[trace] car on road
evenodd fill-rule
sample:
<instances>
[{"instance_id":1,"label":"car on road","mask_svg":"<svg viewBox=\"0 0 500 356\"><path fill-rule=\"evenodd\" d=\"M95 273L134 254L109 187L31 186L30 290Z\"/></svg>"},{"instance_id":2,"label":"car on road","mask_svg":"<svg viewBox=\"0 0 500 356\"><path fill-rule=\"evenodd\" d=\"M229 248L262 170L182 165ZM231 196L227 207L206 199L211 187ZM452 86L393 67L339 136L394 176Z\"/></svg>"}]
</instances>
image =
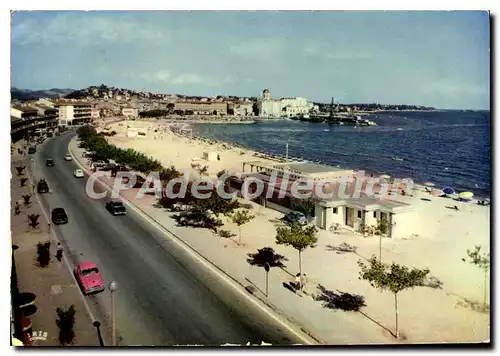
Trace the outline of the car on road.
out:
<instances>
[{"instance_id":1,"label":"car on road","mask_svg":"<svg viewBox=\"0 0 500 356\"><path fill-rule=\"evenodd\" d=\"M67 153L64 158L65 161L72 161L72 156L68 153Z\"/></svg>"},{"instance_id":2,"label":"car on road","mask_svg":"<svg viewBox=\"0 0 500 356\"><path fill-rule=\"evenodd\" d=\"M29 146L28 153L28 154L32 154L36 153L36 147L32 146L30 148Z\"/></svg>"},{"instance_id":3,"label":"car on road","mask_svg":"<svg viewBox=\"0 0 500 356\"><path fill-rule=\"evenodd\" d=\"M74 173L74 177L77 178L82 178L84 177L84 173L82 169L75 169Z\"/></svg>"},{"instance_id":4,"label":"car on road","mask_svg":"<svg viewBox=\"0 0 500 356\"><path fill-rule=\"evenodd\" d=\"M111 214L115 216L118 215L125 215L126 213L126 209L124 205L121 201L108 201L106 204L106 208Z\"/></svg>"},{"instance_id":5,"label":"car on road","mask_svg":"<svg viewBox=\"0 0 500 356\"><path fill-rule=\"evenodd\" d=\"M64 209L64 208L59 207L53 209L51 214L52 222L57 225L63 224L67 224L69 219Z\"/></svg>"},{"instance_id":6,"label":"car on road","mask_svg":"<svg viewBox=\"0 0 500 356\"><path fill-rule=\"evenodd\" d=\"M54 167L55 165L55 163L53 159L47 159L46 162L46 166L49 167Z\"/></svg>"},{"instance_id":7,"label":"car on road","mask_svg":"<svg viewBox=\"0 0 500 356\"><path fill-rule=\"evenodd\" d=\"M297 222L302 225L306 225L308 222L307 218L306 217L302 212L292 211L283 217L284 221L288 223Z\"/></svg>"},{"instance_id":8,"label":"car on road","mask_svg":"<svg viewBox=\"0 0 500 356\"><path fill-rule=\"evenodd\" d=\"M49 187L45 179L40 179L37 185L37 192L40 193L48 193L49 191Z\"/></svg>"},{"instance_id":9,"label":"car on road","mask_svg":"<svg viewBox=\"0 0 500 356\"><path fill-rule=\"evenodd\" d=\"M105 289L104 281L100 272L97 266L94 262L88 261L81 262L75 267L74 272L75 278L77 281L84 294L96 293L101 292Z\"/></svg>"}]
</instances>

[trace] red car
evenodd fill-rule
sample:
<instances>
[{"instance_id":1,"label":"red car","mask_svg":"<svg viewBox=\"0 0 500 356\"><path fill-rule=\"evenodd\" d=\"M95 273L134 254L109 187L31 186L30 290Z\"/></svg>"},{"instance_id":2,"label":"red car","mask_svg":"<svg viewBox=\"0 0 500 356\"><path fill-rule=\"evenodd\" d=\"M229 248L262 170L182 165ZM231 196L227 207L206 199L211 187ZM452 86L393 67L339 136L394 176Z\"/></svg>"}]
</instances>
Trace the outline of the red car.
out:
<instances>
[{"instance_id":1,"label":"red car","mask_svg":"<svg viewBox=\"0 0 500 356\"><path fill-rule=\"evenodd\" d=\"M84 294L87 294L100 292L105 289L104 282L100 272L95 263L88 261L84 261L86 262L81 262L76 266L74 271L75 277Z\"/></svg>"}]
</instances>

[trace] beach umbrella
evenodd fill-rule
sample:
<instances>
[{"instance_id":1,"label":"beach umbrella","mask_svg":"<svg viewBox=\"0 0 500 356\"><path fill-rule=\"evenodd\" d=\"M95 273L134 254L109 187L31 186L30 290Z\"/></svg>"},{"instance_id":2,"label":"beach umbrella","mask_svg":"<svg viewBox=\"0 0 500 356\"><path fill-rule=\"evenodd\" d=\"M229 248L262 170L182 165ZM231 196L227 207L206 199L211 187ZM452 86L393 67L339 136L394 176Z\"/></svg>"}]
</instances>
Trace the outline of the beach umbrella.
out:
<instances>
[{"instance_id":1,"label":"beach umbrella","mask_svg":"<svg viewBox=\"0 0 500 356\"><path fill-rule=\"evenodd\" d=\"M463 192L459 194L459 197L463 199L471 199L473 197L473 193L471 192Z\"/></svg>"},{"instance_id":2,"label":"beach umbrella","mask_svg":"<svg viewBox=\"0 0 500 356\"><path fill-rule=\"evenodd\" d=\"M450 195L455 193L454 189L450 187L444 187L442 190L443 193L447 195Z\"/></svg>"},{"instance_id":3,"label":"beach umbrella","mask_svg":"<svg viewBox=\"0 0 500 356\"><path fill-rule=\"evenodd\" d=\"M378 178L385 179L390 179L390 175L384 174L382 175Z\"/></svg>"},{"instance_id":4,"label":"beach umbrella","mask_svg":"<svg viewBox=\"0 0 500 356\"><path fill-rule=\"evenodd\" d=\"M434 187L435 185L434 183L430 182L425 182L423 185L427 187Z\"/></svg>"}]
</instances>

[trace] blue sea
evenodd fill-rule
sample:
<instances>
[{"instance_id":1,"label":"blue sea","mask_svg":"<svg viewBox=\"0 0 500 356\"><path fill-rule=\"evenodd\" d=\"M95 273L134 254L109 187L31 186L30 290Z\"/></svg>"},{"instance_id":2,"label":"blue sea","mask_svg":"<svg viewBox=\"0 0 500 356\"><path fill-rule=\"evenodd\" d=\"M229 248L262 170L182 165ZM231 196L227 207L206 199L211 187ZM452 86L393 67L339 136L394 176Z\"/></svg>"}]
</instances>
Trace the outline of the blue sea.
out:
<instances>
[{"instance_id":1,"label":"blue sea","mask_svg":"<svg viewBox=\"0 0 500 356\"><path fill-rule=\"evenodd\" d=\"M357 127L342 125L317 124L287 120L244 125L232 124L199 124L193 126L193 135L235 143L257 151L285 155L287 141L289 145L289 156L301 158L326 164L378 173L385 173L395 177L408 177L419 183L430 181L436 184L436 188L451 186L458 192L471 191L478 197L489 197L491 193L491 124L489 111L448 111L426 112L399 112L378 113L364 117L377 123L378 127ZM392 161L394 156L400 157L404 161Z\"/></svg>"}]
</instances>

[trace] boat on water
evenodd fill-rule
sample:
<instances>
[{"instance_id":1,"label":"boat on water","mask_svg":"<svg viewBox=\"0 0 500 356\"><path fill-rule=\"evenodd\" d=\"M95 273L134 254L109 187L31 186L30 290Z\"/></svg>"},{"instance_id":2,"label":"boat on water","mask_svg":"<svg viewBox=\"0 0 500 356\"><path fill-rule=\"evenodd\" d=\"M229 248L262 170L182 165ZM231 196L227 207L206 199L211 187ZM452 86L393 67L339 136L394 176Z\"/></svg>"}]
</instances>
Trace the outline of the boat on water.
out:
<instances>
[{"instance_id":1,"label":"boat on water","mask_svg":"<svg viewBox=\"0 0 500 356\"><path fill-rule=\"evenodd\" d=\"M392 157L392 160L395 161L403 161L403 158L398 157L396 156L397 157Z\"/></svg>"}]
</instances>

